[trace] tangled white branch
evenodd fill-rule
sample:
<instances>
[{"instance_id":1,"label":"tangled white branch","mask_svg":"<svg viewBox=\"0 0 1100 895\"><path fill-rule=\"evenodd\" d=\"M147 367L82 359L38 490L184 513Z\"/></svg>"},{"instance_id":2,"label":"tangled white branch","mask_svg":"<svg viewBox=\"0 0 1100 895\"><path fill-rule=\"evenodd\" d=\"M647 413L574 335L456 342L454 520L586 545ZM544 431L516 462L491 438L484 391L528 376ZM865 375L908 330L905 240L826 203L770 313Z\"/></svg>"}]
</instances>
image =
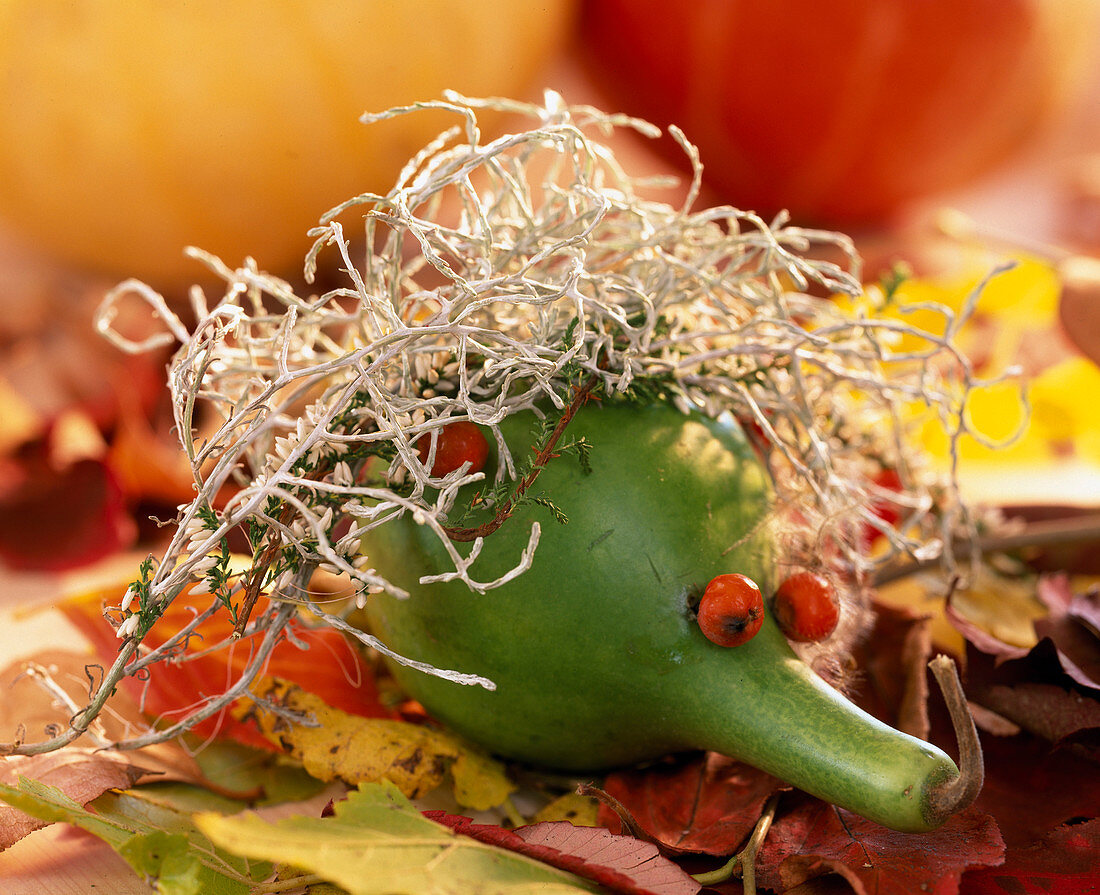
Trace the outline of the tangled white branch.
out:
<instances>
[{"instance_id":1,"label":"tangled white branch","mask_svg":"<svg viewBox=\"0 0 1100 895\"><path fill-rule=\"evenodd\" d=\"M377 649L386 647L311 601L306 587L316 567L345 575L364 593L399 590L371 567L358 548L363 532L408 515L437 534L455 565L451 577L486 592L527 569L540 537L537 524L512 572L485 582L476 574L480 540L461 550L444 531L464 485L484 478L463 468L436 478L417 444L425 434L460 419L486 427L500 452L496 484L516 478L517 461L499 431L501 420L524 409L551 416L564 411L577 384L592 381L605 397L650 391L686 410L734 416L766 443L780 507L796 508L806 537L790 538L789 551L829 548L858 574L901 555L921 559L950 549L951 537L968 525L952 476L930 476L908 446L908 430L925 416L939 420L953 446L970 430L965 407L974 383L969 365L953 346L959 322L945 307L941 334L920 331L897 313L879 314L893 299L888 290L863 291L855 248L840 234L803 229L726 206L694 211L701 170L694 148L674 131L697 171L687 201L678 207L641 197L640 184L621 169L604 139L617 126L655 135L650 124L588 108L570 108L551 93L542 107L458 97L390 111L380 118L431 108L452 111L459 121L409 162L390 193L359 195L323 216L305 265L309 282L326 256L346 272L349 285L306 298L250 261L238 270L199 250L191 253L227 284L213 306L197 287L190 293L195 324L189 331L156 293L138 282L123 283L105 299L99 328L126 350L139 349L110 328L118 302L143 299L180 344L169 369L176 423L198 487L195 500L180 510L175 538L114 614L124 648L91 704L62 736L27 751L62 745L85 729L121 676L169 655L186 637L142 655L140 640L185 585L204 581L216 610L237 613L250 593L270 595L269 608L253 619L241 618L242 631L262 633L262 648L237 683L171 728L119 746L135 746L176 732L246 693L272 644L296 615L286 607L299 604ZM529 119L531 128L482 143L476 113L489 105ZM233 529L246 531L255 552L251 571L232 574L225 545ZM900 493L877 493L872 474L879 465L898 470L904 486ZM352 211L366 220L361 264L343 228ZM886 551L869 558L857 533L868 527L883 533ZM895 524L875 512L875 502L888 497L904 510ZM464 683L492 685L460 670L426 669Z\"/></svg>"}]
</instances>

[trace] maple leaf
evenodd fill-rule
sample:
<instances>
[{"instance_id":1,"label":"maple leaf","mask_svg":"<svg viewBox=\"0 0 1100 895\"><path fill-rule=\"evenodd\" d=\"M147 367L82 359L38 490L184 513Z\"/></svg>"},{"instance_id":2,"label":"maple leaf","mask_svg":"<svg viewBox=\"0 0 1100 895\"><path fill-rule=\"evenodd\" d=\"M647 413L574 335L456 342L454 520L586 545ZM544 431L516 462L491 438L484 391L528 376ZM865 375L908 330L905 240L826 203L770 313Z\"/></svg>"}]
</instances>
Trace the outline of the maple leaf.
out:
<instances>
[{"instance_id":1,"label":"maple leaf","mask_svg":"<svg viewBox=\"0 0 1100 895\"><path fill-rule=\"evenodd\" d=\"M434 790L450 775L458 804L480 811L498 807L517 787L508 777L502 764L475 747L442 730L398 720L359 717L330 707L320 698L286 682L272 681L262 693L265 699L309 718L311 723L293 723L271 711L258 708L254 713L262 731L301 761L309 774L323 781L340 779L353 785L385 780L397 786L404 795L414 799Z\"/></svg>"},{"instance_id":2,"label":"maple leaf","mask_svg":"<svg viewBox=\"0 0 1100 895\"><path fill-rule=\"evenodd\" d=\"M715 753L705 753L654 765L646 768L615 771L606 777L602 788L625 808L639 827L672 854L696 853L717 856L726 856L736 851L752 831L768 798L784 785L781 781L753 767ZM601 803L598 819L603 826L619 830L617 817L611 808Z\"/></svg>"},{"instance_id":3,"label":"maple leaf","mask_svg":"<svg viewBox=\"0 0 1100 895\"><path fill-rule=\"evenodd\" d=\"M1100 820L1093 819L1086 822L1061 825L1039 841L1027 847L1008 850L1004 864L997 867L967 872L962 878L961 895L1015 895L1019 893L1040 892L1044 895L1083 895L1100 890Z\"/></svg>"},{"instance_id":4,"label":"maple leaf","mask_svg":"<svg viewBox=\"0 0 1100 895\"><path fill-rule=\"evenodd\" d=\"M221 693L242 674L252 657L252 636L233 641L234 624L227 612L217 612L202 623L184 651L171 662L160 662L149 668L145 679L124 678L123 685L154 717L169 718L184 714L207 698ZM332 628L298 626L293 640L285 638L274 647L267 666L268 674L293 682L322 697L330 705L362 716L385 717L390 712L381 704L373 674L344 635ZM90 586L79 580L69 586L57 608L87 637L105 664L113 661L118 648L117 636L102 614L103 605L118 604L129 583L129 578L121 578ZM213 601L210 594L194 594L189 587L173 601L147 635L143 644L153 649L167 641ZM272 750L272 743L253 726L236 718L232 706L193 726L197 736L228 738L256 748ZM227 644L222 650L209 649L218 643ZM263 600L256 611L263 611Z\"/></svg>"},{"instance_id":5,"label":"maple leaf","mask_svg":"<svg viewBox=\"0 0 1100 895\"><path fill-rule=\"evenodd\" d=\"M766 888L786 891L824 874L837 874L846 880L858 895L909 895L915 891L937 895L956 895L962 874L970 868L1000 865L1006 849L994 819L970 807L955 815L935 831L920 834L900 833L882 827L844 810L813 799L801 798L795 807L776 820L757 858L758 881Z\"/></svg>"},{"instance_id":6,"label":"maple leaf","mask_svg":"<svg viewBox=\"0 0 1100 895\"><path fill-rule=\"evenodd\" d=\"M566 821L549 821L521 827L510 831L495 825L474 823L470 818L452 815L439 811L429 811L425 816L466 836L520 853L592 880L606 888L624 895L695 895L702 887L677 865L661 855L657 846L630 836L617 835L601 827L578 827Z\"/></svg>"},{"instance_id":7,"label":"maple leaf","mask_svg":"<svg viewBox=\"0 0 1100 895\"><path fill-rule=\"evenodd\" d=\"M1027 734L1007 737L986 737L983 746L987 772L984 787L973 805L975 809L991 814L996 820L1006 844L1011 850L1032 845L1058 826L1080 817L1093 818L1100 816L1100 774L1095 763L1077 750L1065 747L1054 748L1041 739Z\"/></svg>"}]
</instances>

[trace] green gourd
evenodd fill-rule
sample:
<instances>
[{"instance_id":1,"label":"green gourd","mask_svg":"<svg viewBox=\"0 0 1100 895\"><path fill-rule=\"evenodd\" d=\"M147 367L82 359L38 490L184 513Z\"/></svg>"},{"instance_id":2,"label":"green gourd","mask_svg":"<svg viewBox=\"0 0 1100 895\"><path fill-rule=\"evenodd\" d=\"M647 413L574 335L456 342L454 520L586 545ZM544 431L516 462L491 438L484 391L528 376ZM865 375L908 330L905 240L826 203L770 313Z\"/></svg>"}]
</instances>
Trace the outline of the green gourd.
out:
<instances>
[{"instance_id":1,"label":"green gourd","mask_svg":"<svg viewBox=\"0 0 1100 895\"><path fill-rule=\"evenodd\" d=\"M568 434L591 444L589 473L570 455L549 461L532 487L567 513L568 523L559 525L541 505L524 504L486 539L474 569L480 581L492 580L516 565L536 519L543 528L531 569L502 586L477 594L460 581L420 584L419 578L454 570L437 536L408 517L381 526L366 535L362 547L380 573L412 594L407 600L384 594L373 596L366 607L371 628L389 647L411 658L492 679L496 690L459 684L395 664L393 670L404 689L453 730L503 756L552 769L587 772L640 762L680 751L706 748L746 761L812 794L897 830L920 831L936 827L957 804L944 808L944 792L960 774L945 752L877 721L848 701L797 657L768 613L759 634L740 647L724 648L706 640L695 621L693 602L712 577L726 572L742 572L758 582L766 595L774 591L778 556L771 527L772 491L765 468L737 425L665 406L587 405L569 423ZM501 429L514 454L528 450L533 416L520 414L505 419Z\"/></svg>"}]
</instances>

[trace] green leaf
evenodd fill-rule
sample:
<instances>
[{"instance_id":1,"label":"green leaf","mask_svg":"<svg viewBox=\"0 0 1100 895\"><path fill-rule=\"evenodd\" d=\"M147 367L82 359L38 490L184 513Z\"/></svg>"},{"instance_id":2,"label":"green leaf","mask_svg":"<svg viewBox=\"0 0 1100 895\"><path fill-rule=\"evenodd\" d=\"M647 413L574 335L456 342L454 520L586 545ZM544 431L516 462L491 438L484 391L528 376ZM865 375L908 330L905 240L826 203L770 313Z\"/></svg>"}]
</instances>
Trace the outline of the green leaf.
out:
<instances>
[{"instance_id":1,"label":"green leaf","mask_svg":"<svg viewBox=\"0 0 1100 895\"><path fill-rule=\"evenodd\" d=\"M529 858L458 835L424 817L391 782L364 785L335 806L334 818L293 817L271 824L253 814L225 817L215 814L197 814L195 823L213 842L225 849L255 858L284 861L343 887L352 895L453 895L466 892L486 895L568 895L596 891L579 878Z\"/></svg>"},{"instance_id":2,"label":"green leaf","mask_svg":"<svg viewBox=\"0 0 1100 895\"><path fill-rule=\"evenodd\" d=\"M208 742L192 741L196 760L207 781L214 783L226 794L235 794L238 799L247 799L251 805L264 805L303 801L319 793L325 786L324 782L311 776L296 762L284 756L262 751L246 745L227 740L215 740Z\"/></svg>"},{"instance_id":3,"label":"green leaf","mask_svg":"<svg viewBox=\"0 0 1100 895\"><path fill-rule=\"evenodd\" d=\"M145 799L133 792L108 792L90 804L94 811L83 807L56 788L23 777L17 787L0 785L0 799L29 815L48 821L69 823L93 834L108 844L143 878L157 881L157 891L165 895L248 895L253 884L271 875L271 864L253 862L219 850L192 824L188 814Z\"/></svg>"}]
</instances>

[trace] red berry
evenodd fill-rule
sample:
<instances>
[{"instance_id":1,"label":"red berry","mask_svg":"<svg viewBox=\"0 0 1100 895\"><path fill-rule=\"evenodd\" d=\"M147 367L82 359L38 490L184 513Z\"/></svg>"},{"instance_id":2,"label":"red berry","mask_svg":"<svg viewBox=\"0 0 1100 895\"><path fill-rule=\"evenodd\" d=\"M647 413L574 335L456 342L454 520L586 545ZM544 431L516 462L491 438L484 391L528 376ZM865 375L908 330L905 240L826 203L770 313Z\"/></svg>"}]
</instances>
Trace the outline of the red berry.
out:
<instances>
[{"instance_id":1,"label":"red berry","mask_svg":"<svg viewBox=\"0 0 1100 895\"><path fill-rule=\"evenodd\" d=\"M711 641L721 646L730 647L741 645L751 639L760 630L764 616L763 598L759 587L753 580L742 574L722 574L711 580L704 591L697 612L697 620L702 633Z\"/></svg>"},{"instance_id":2,"label":"red berry","mask_svg":"<svg viewBox=\"0 0 1100 895\"><path fill-rule=\"evenodd\" d=\"M875 496L869 505L871 512L888 525L894 526L901 517L901 510L900 505L884 497ZM901 494L904 486L899 473L895 468L887 467L875 473L871 480L880 489ZM883 536L882 532L870 523L864 525L864 543L866 547L871 547Z\"/></svg>"},{"instance_id":3,"label":"red berry","mask_svg":"<svg viewBox=\"0 0 1100 895\"><path fill-rule=\"evenodd\" d=\"M434 461L430 471L432 476L439 477L444 476L457 469L465 462L470 462L470 467L466 472L478 472L484 467L489 451L488 442L478 426L469 421L462 420L444 425L438 433ZM416 443L421 463L427 463L431 444L431 436L425 433Z\"/></svg>"},{"instance_id":4,"label":"red berry","mask_svg":"<svg viewBox=\"0 0 1100 895\"><path fill-rule=\"evenodd\" d=\"M803 570L787 578L779 587L773 600L773 611L778 625L788 639L799 642L817 642L825 639L834 631L839 620L839 604L835 589L830 581L820 574Z\"/></svg>"}]
</instances>

